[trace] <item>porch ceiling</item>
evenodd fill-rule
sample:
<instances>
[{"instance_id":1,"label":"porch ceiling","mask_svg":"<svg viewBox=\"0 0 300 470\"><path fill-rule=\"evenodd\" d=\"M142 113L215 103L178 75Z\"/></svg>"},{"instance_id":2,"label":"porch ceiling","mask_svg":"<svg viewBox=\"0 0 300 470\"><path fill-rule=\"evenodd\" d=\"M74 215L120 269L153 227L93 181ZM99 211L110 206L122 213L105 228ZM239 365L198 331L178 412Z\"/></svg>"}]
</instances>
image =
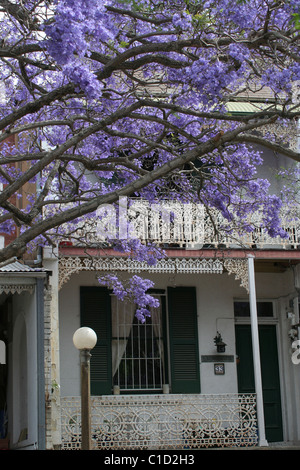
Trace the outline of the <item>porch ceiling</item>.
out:
<instances>
[{"instance_id":1,"label":"porch ceiling","mask_svg":"<svg viewBox=\"0 0 300 470\"><path fill-rule=\"evenodd\" d=\"M255 272L262 273L283 273L300 262L300 258L299 260L284 260L277 259L273 260L256 260L255 265Z\"/></svg>"}]
</instances>

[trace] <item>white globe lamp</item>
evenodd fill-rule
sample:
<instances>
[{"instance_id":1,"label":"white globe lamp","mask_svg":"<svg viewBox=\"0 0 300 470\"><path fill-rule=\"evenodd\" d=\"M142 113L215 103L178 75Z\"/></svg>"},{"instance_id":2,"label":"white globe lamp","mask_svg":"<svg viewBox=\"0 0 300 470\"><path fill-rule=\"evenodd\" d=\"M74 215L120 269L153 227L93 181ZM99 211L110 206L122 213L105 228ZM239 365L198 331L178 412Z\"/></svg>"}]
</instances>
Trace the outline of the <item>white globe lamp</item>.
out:
<instances>
[{"instance_id":1,"label":"white globe lamp","mask_svg":"<svg viewBox=\"0 0 300 470\"><path fill-rule=\"evenodd\" d=\"M80 350L90 350L94 348L97 342L97 336L95 332L95 331L88 327L82 327L75 331L75 332L73 336L73 342L75 347Z\"/></svg>"}]
</instances>

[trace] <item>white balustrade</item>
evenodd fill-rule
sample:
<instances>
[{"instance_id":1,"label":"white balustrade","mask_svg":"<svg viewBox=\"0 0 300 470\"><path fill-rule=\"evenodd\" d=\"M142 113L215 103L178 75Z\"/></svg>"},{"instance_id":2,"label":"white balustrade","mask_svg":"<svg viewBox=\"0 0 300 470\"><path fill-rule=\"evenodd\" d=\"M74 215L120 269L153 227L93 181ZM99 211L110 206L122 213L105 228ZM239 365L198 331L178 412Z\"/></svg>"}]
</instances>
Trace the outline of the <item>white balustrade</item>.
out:
<instances>
[{"instance_id":1,"label":"white balustrade","mask_svg":"<svg viewBox=\"0 0 300 470\"><path fill-rule=\"evenodd\" d=\"M127 449L189 449L223 447L245 447L258 445L256 409L256 399L254 394L183 395L161 394L163 395L104 396L92 397L91 404L92 448L96 450ZM80 397L61 397L62 449L81 449L81 426Z\"/></svg>"},{"instance_id":2,"label":"white balustrade","mask_svg":"<svg viewBox=\"0 0 300 470\"><path fill-rule=\"evenodd\" d=\"M288 236L284 238L270 236L262 225L262 213L259 211L251 215L247 221L247 225L253 227L250 231L245 229L242 221L227 221L219 211L210 209L209 212L200 204L193 203L185 204L178 202L160 202L160 204L150 204L146 201L138 199L129 207L123 215L128 231L119 237L119 231L118 216L110 213L101 218L93 217L88 220L84 219L76 221L76 228L70 224L69 230L73 244L81 245L105 243L109 238L137 238L146 243L151 242L167 248L177 246L190 249L207 248L257 248L296 249L300 243L300 213L292 213L285 208L282 209L281 219L283 228Z\"/></svg>"}]
</instances>

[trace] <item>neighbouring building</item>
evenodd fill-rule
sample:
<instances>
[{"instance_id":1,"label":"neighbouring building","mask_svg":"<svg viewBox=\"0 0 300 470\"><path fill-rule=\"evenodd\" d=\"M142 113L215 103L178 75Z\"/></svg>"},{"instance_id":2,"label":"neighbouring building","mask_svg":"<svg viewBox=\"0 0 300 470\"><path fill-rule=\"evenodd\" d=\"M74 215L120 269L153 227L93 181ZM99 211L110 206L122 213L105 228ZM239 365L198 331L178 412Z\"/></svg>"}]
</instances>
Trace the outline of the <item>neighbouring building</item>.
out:
<instances>
[{"instance_id":1,"label":"neighbouring building","mask_svg":"<svg viewBox=\"0 0 300 470\"><path fill-rule=\"evenodd\" d=\"M45 354L44 333L48 330L44 321L48 306L47 294L45 290L48 275L43 268L26 265L16 260L0 267L0 408L0 449L12 448L29 449L36 449L45 447L45 374L44 364Z\"/></svg>"}]
</instances>

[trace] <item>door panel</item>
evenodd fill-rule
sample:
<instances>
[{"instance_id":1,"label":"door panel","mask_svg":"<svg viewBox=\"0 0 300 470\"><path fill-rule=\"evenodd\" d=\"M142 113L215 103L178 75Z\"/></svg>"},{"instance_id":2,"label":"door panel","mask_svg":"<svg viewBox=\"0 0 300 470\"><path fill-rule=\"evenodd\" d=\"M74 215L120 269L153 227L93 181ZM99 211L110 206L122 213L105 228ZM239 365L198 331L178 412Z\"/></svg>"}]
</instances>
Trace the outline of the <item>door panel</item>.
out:
<instances>
[{"instance_id":1,"label":"door panel","mask_svg":"<svg viewBox=\"0 0 300 470\"><path fill-rule=\"evenodd\" d=\"M280 389L278 359L276 331L275 325L259 325L259 338L261 362L262 381L266 437L269 442L278 442L283 440L282 427L282 418ZM254 372L252 350L251 325L236 325L236 352L239 359L237 368L238 374L238 389L239 393L255 393Z\"/></svg>"}]
</instances>

